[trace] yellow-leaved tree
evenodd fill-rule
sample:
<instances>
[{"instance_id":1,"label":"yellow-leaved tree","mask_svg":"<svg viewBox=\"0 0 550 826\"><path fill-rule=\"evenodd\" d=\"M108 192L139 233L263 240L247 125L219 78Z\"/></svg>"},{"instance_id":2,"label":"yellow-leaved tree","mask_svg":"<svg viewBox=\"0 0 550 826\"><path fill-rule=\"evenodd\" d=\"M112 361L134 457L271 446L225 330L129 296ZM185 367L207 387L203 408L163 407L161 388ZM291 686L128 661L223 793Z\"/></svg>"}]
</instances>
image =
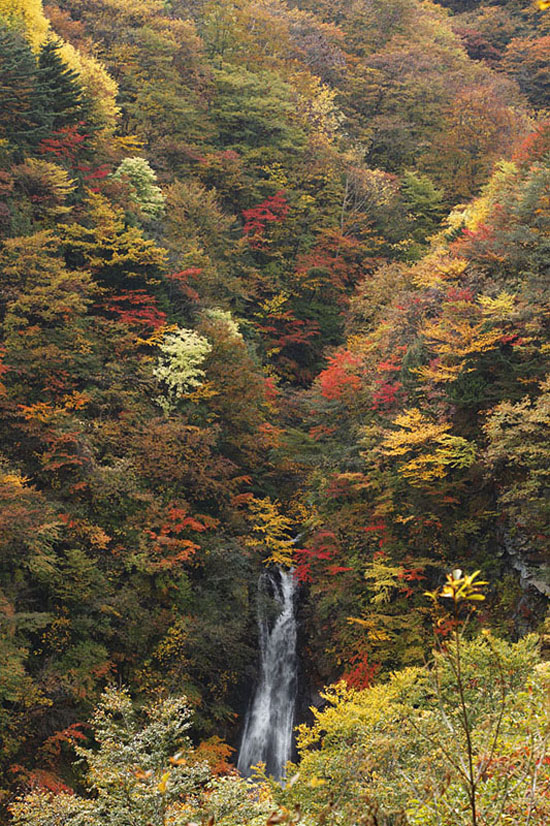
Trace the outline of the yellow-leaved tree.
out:
<instances>
[{"instance_id":1,"label":"yellow-leaved tree","mask_svg":"<svg viewBox=\"0 0 550 826\"><path fill-rule=\"evenodd\" d=\"M451 468L466 468L471 466L476 458L476 446L462 437L450 434L451 423L432 421L418 409L413 408L405 411L396 417L393 423L397 429L385 432L382 444L382 454L402 461L397 470L413 486L420 487L445 477Z\"/></svg>"},{"instance_id":2,"label":"yellow-leaved tree","mask_svg":"<svg viewBox=\"0 0 550 826\"><path fill-rule=\"evenodd\" d=\"M63 43L60 50L61 56L70 68L78 72L79 78L91 104L90 118L95 126L104 131L113 131L120 111L116 103L118 88L116 81L110 76L102 63L95 58L78 51L70 43Z\"/></svg>"},{"instance_id":3,"label":"yellow-leaved tree","mask_svg":"<svg viewBox=\"0 0 550 826\"><path fill-rule=\"evenodd\" d=\"M9 28L17 28L23 31L33 49L37 50L47 37L50 25L48 20L44 14L41 0L0 0L0 18Z\"/></svg>"},{"instance_id":4,"label":"yellow-leaved tree","mask_svg":"<svg viewBox=\"0 0 550 826\"><path fill-rule=\"evenodd\" d=\"M248 504L253 525L251 536L247 538L246 545L266 555L263 562L267 565L273 564L291 568L293 562L293 544L291 536L292 520L281 513L280 503L267 497L263 499L252 498Z\"/></svg>"}]
</instances>

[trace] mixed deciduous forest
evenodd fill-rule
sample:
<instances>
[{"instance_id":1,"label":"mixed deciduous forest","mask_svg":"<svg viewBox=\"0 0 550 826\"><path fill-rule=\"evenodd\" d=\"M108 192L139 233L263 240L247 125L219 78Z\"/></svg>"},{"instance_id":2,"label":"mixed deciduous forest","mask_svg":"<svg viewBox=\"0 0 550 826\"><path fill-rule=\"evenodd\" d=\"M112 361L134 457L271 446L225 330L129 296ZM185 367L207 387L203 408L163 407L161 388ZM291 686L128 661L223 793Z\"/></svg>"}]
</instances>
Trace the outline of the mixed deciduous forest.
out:
<instances>
[{"instance_id":1,"label":"mixed deciduous forest","mask_svg":"<svg viewBox=\"0 0 550 826\"><path fill-rule=\"evenodd\" d=\"M0 0L0 821L15 826L253 826L282 823L310 826L545 826L550 820L550 667L548 663L550 572L550 11L547 0L234 0ZM235 770L244 717L258 673L257 582L263 570L292 570L299 589L297 745L283 785L259 767L252 783Z\"/></svg>"}]
</instances>

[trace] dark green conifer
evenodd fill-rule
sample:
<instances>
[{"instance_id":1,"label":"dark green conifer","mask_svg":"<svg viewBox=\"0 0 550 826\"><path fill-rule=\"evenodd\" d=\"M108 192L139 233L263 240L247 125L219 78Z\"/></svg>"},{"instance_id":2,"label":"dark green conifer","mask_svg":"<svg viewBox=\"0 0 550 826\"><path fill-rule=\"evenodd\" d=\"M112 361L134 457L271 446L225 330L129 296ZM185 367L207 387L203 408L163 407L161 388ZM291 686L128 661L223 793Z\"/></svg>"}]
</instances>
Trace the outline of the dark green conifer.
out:
<instances>
[{"instance_id":1,"label":"dark green conifer","mask_svg":"<svg viewBox=\"0 0 550 826\"><path fill-rule=\"evenodd\" d=\"M52 127L54 131L86 119L86 113L87 107L78 73L67 65L60 54L61 43L55 39L48 39L41 48L38 57L39 79L40 87L51 119Z\"/></svg>"},{"instance_id":2,"label":"dark green conifer","mask_svg":"<svg viewBox=\"0 0 550 826\"><path fill-rule=\"evenodd\" d=\"M51 121L47 114L43 97L39 89L37 63L29 46L21 34L0 23L0 136L21 149L28 148L35 145L48 134L48 127Z\"/></svg>"}]
</instances>

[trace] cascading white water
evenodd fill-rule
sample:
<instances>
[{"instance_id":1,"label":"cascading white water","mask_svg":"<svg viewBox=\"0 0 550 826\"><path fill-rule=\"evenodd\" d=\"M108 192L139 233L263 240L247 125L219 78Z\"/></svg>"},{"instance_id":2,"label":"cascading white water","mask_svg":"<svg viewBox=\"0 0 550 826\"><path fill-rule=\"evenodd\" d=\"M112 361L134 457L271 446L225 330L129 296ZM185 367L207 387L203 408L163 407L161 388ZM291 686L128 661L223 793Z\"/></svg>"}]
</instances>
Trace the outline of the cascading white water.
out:
<instances>
[{"instance_id":1,"label":"cascading white water","mask_svg":"<svg viewBox=\"0 0 550 826\"><path fill-rule=\"evenodd\" d=\"M245 777L250 775L251 767L261 762L265 763L267 774L279 779L283 778L285 764L291 758L293 731L297 689L297 624L295 610L296 579L293 571L277 570L261 573L259 584L258 615L260 654L260 677L247 716L238 761L238 769ZM275 620L270 616L268 594L272 595L279 610Z\"/></svg>"}]
</instances>

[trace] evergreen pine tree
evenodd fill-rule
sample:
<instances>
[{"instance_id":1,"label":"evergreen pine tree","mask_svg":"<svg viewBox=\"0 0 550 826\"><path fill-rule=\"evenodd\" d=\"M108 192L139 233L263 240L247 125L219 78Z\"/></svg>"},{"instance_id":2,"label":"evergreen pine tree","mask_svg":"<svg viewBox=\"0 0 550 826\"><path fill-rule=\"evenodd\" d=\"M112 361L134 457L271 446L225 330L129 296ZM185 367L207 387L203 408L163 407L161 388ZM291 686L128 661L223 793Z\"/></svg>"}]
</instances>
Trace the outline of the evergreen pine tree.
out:
<instances>
[{"instance_id":1,"label":"evergreen pine tree","mask_svg":"<svg viewBox=\"0 0 550 826\"><path fill-rule=\"evenodd\" d=\"M46 106L52 120L52 129L57 130L69 125L73 125L86 119L86 111L87 107L78 73L66 65L59 52L61 44L58 40L50 39L41 46L38 58L39 82L42 94L46 102Z\"/></svg>"},{"instance_id":2,"label":"evergreen pine tree","mask_svg":"<svg viewBox=\"0 0 550 826\"><path fill-rule=\"evenodd\" d=\"M9 28L0 22L0 138L6 138L20 150L37 145L41 139L48 134L51 120L47 113L44 99L39 89L38 78L38 69L35 58L28 44L20 33Z\"/></svg>"}]
</instances>

